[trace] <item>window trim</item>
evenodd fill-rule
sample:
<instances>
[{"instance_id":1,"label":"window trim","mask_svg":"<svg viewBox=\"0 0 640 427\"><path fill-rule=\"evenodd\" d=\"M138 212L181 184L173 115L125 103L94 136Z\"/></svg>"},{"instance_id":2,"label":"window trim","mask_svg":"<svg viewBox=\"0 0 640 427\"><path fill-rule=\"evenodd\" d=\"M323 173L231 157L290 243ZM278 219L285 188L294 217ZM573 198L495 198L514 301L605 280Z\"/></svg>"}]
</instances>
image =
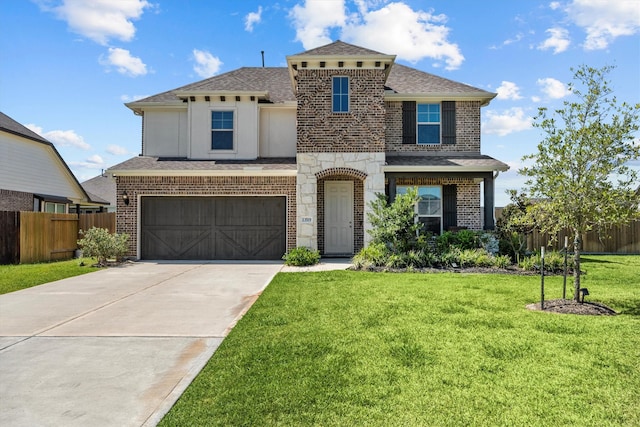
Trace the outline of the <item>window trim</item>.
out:
<instances>
[{"instance_id":1,"label":"window trim","mask_svg":"<svg viewBox=\"0 0 640 427\"><path fill-rule=\"evenodd\" d=\"M416 102L416 124L415 139L416 145L429 146L442 145L442 103L426 102ZM438 105L438 112L439 122L423 122L419 121L419 110L421 105ZM421 125L430 125L432 126L437 124L438 128L438 142L419 142L419 137L420 133L419 130ZM431 114L429 111L427 114Z\"/></svg>"},{"instance_id":2,"label":"window trim","mask_svg":"<svg viewBox=\"0 0 640 427\"><path fill-rule=\"evenodd\" d=\"M236 109L231 108L220 108L216 109L211 109L210 112L210 142L209 151L213 153L232 153L236 151L236 143L237 125L236 121L237 113ZM213 148L213 132L232 132L232 148ZM232 129L213 129L213 117L214 113L232 113Z\"/></svg>"},{"instance_id":3,"label":"window trim","mask_svg":"<svg viewBox=\"0 0 640 427\"><path fill-rule=\"evenodd\" d=\"M338 76L332 76L331 98L332 104L332 113L337 114L342 114L350 112L350 80L349 76L340 75ZM336 79L346 79L346 93L342 92L336 93L335 89L335 85ZM342 100L346 95L346 110L342 110ZM340 97L339 98L341 102L338 109L336 109L336 97ZM343 90L343 84L341 83L340 85Z\"/></svg>"}]
</instances>

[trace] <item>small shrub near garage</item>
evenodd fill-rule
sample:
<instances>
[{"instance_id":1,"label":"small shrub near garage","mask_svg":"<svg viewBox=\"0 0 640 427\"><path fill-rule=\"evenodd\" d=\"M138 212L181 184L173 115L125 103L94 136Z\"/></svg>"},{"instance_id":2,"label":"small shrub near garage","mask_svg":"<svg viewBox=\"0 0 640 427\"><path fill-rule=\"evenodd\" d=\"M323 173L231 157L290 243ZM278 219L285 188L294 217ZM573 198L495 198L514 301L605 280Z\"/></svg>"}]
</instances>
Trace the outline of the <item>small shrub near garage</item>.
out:
<instances>
[{"instance_id":1,"label":"small shrub near garage","mask_svg":"<svg viewBox=\"0 0 640 427\"><path fill-rule=\"evenodd\" d=\"M320 260L320 254L318 250L312 250L306 247L300 247L289 250L282 258L287 266L308 266L317 264Z\"/></svg>"},{"instance_id":2,"label":"small shrub near garage","mask_svg":"<svg viewBox=\"0 0 640 427\"><path fill-rule=\"evenodd\" d=\"M124 233L120 234L116 233L111 234L108 229L93 227L86 231L80 230L79 232L83 237L77 241L83 252L83 256L96 257L100 266L106 266L108 259L114 259L120 262L126 254L128 249L128 243L129 235Z\"/></svg>"}]
</instances>

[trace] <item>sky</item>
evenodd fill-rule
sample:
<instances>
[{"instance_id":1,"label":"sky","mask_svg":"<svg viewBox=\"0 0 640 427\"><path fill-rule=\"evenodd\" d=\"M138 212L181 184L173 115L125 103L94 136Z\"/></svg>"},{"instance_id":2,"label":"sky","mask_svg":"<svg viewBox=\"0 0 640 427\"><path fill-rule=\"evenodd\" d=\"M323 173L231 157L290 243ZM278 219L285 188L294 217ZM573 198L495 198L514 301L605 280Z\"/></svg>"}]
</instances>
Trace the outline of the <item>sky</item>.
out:
<instances>
[{"instance_id":1,"label":"sky","mask_svg":"<svg viewBox=\"0 0 640 427\"><path fill-rule=\"evenodd\" d=\"M553 1L521 0L283 0L279 1L231 0L1 0L0 11L0 111L51 141L80 182L99 175L103 170L141 153L141 119L123 104L245 66L262 66L261 51L265 51L265 66L286 66L286 56L339 40L398 57L395 62L499 94L482 112L482 152L508 164L511 170L501 173L496 182L496 206L508 204L507 189L522 189L525 179L517 173L524 155L535 153L543 135L532 124L540 106L553 110L572 99L566 85L572 80L573 69L585 64L592 67L615 66L609 77L619 102L640 103L640 0L575 0Z\"/></svg>"}]
</instances>

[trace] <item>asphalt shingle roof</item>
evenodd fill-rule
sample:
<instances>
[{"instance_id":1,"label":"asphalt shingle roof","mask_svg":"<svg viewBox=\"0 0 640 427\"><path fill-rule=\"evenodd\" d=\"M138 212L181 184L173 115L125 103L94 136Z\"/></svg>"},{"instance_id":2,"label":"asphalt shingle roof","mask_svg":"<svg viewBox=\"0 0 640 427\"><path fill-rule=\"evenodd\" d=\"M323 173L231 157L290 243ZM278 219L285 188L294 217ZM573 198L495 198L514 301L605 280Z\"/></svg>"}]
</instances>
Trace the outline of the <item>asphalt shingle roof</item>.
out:
<instances>
[{"instance_id":1,"label":"asphalt shingle roof","mask_svg":"<svg viewBox=\"0 0 640 427\"><path fill-rule=\"evenodd\" d=\"M41 136L22 125L5 114L0 111L0 129L4 130L8 132L50 145L52 145L52 143Z\"/></svg>"},{"instance_id":2,"label":"asphalt shingle roof","mask_svg":"<svg viewBox=\"0 0 640 427\"><path fill-rule=\"evenodd\" d=\"M185 92L268 92L268 100L275 103L292 102L296 101L287 67L243 67L232 71L215 76L148 97L129 104L144 103L181 103L176 93ZM494 94L471 86L444 78L400 64L394 63L391 68L386 85L387 89L400 94L441 94L446 93L459 94L486 94L486 98L492 98ZM299 55L355 56L374 55L387 56L379 52L342 42L336 42L300 53Z\"/></svg>"},{"instance_id":3,"label":"asphalt shingle roof","mask_svg":"<svg viewBox=\"0 0 640 427\"><path fill-rule=\"evenodd\" d=\"M247 168L255 168L259 167L263 170L268 170L297 171L296 158L267 158L252 160L196 160L152 157L150 156L138 156L125 161L110 168L109 171L125 171L144 170L167 171L221 171L244 170Z\"/></svg>"},{"instance_id":4,"label":"asphalt shingle roof","mask_svg":"<svg viewBox=\"0 0 640 427\"><path fill-rule=\"evenodd\" d=\"M386 162L388 166L411 167L421 166L430 167L446 167L475 168L505 171L509 169L508 165L487 155L470 153L462 155L447 155L411 156L386 156Z\"/></svg>"}]
</instances>

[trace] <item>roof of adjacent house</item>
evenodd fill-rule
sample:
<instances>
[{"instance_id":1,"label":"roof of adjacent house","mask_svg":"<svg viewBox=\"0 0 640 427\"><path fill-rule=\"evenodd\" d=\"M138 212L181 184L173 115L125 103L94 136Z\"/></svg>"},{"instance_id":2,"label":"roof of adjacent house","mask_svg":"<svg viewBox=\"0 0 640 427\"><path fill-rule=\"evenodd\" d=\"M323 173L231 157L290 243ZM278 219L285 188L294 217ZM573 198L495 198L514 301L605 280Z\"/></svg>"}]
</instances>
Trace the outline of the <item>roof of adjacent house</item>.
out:
<instances>
[{"instance_id":1,"label":"roof of adjacent house","mask_svg":"<svg viewBox=\"0 0 640 427\"><path fill-rule=\"evenodd\" d=\"M115 206L116 204L116 183L113 178L105 175L99 175L81 183L82 186L91 197L92 200L96 201L100 200L107 204Z\"/></svg>"},{"instance_id":2,"label":"roof of adjacent house","mask_svg":"<svg viewBox=\"0 0 640 427\"><path fill-rule=\"evenodd\" d=\"M53 147L53 144L41 136L22 125L5 114L0 111L0 129L7 132L26 138L49 145Z\"/></svg>"},{"instance_id":3,"label":"roof of adjacent house","mask_svg":"<svg viewBox=\"0 0 640 427\"><path fill-rule=\"evenodd\" d=\"M296 98L293 91L287 67L244 67L183 86L126 104L130 108L135 110L144 105L175 104L179 106L182 102L179 95L215 93L227 92L231 94L236 93L253 93L260 94L269 101L274 103L295 102ZM438 95L450 94L477 97L490 101L496 94L406 66L399 64L393 64L387 80L385 89L394 94L419 96ZM297 55L312 56L373 56L378 55L389 57L379 52L337 41L330 44L306 51Z\"/></svg>"}]
</instances>

